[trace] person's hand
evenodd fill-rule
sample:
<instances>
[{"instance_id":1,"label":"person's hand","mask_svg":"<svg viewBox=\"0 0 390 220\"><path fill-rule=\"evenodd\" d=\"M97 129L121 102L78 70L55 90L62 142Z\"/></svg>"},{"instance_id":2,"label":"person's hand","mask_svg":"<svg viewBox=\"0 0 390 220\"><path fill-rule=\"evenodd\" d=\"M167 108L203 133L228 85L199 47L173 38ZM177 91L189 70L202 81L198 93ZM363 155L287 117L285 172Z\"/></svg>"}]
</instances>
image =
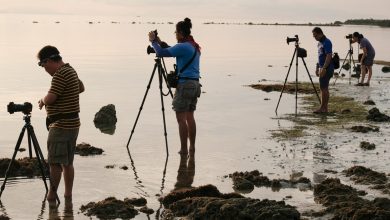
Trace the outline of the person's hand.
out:
<instances>
[{"instance_id":1,"label":"person's hand","mask_svg":"<svg viewBox=\"0 0 390 220\"><path fill-rule=\"evenodd\" d=\"M156 36L154 32L155 31L150 31L148 35L149 37L149 41L152 42L156 40Z\"/></svg>"},{"instance_id":2,"label":"person's hand","mask_svg":"<svg viewBox=\"0 0 390 220\"><path fill-rule=\"evenodd\" d=\"M315 73L318 78L319 75L319 68L316 68Z\"/></svg>"},{"instance_id":3,"label":"person's hand","mask_svg":"<svg viewBox=\"0 0 390 220\"><path fill-rule=\"evenodd\" d=\"M45 105L42 99L41 98L38 102L39 107L40 111L44 105Z\"/></svg>"},{"instance_id":4,"label":"person's hand","mask_svg":"<svg viewBox=\"0 0 390 220\"><path fill-rule=\"evenodd\" d=\"M328 71L324 68L321 68L319 72L319 77L321 78L325 76L326 75L326 71Z\"/></svg>"}]
</instances>

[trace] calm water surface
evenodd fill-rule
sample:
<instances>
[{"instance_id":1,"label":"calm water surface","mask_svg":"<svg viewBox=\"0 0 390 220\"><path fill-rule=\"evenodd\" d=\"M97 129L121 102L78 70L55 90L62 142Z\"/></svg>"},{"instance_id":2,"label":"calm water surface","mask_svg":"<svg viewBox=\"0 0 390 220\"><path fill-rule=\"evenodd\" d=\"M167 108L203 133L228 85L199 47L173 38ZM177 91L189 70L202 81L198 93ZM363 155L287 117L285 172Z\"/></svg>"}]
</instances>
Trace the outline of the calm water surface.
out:
<instances>
[{"instance_id":1,"label":"calm water surface","mask_svg":"<svg viewBox=\"0 0 390 220\"><path fill-rule=\"evenodd\" d=\"M44 125L45 113L37 108L37 101L46 94L50 84L50 76L37 66L36 54L41 47L49 44L58 47L64 59L76 69L86 88L86 92L81 95L81 127L78 142L86 142L105 150L102 156L75 158L75 174L73 210L63 204L57 209L49 209L48 204L42 202L44 198L44 187L41 179L13 179L9 181L1 199L0 212L14 219L54 219L59 216L64 219L90 219L78 211L81 205L113 196L119 199L142 196L147 198L149 207L157 211L160 207L158 197L168 193L181 184L197 186L213 182L222 192L233 192L231 180L222 177L235 171L248 171L256 169L273 178L288 178L291 173L304 171L303 175L315 181L318 176L316 172L325 168L340 170L352 164L365 163L369 157L368 166L388 173L389 162L384 162L389 153L364 156L353 152L352 144L366 137L353 138L354 142L341 149L326 144L329 137L322 135L308 138L308 143L323 143L326 147L319 151L303 150L302 144L292 142L284 146L271 139L268 131L283 126L290 126L289 122L272 119L279 94L262 92L243 86L265 80L284 81L294 48L293 44L287 45L285 39L299 34L301 45L308 51L307 66L313 75L316 61L316 43L311 34L312 27L224 25L205 25L200 21L194 21L193 34L202 47L201 67L203 90L196 113L198 131L195 160L188 165L189 172L182 172L186 161L180 163L178 130L170 98L165 98L165 102L169 149L169 157L166 156L158 81L155 77L128 151L126 145L154 65L154 56L146 54L147 32L157 28L161 38L171 44L175 42L173 25L164 20L164 24L150 24L139 18L120 19L73 17L60 17L0 15L0 105L3 109L0 113L0 157L11 157L17 139L24 122L22 113L8 114L5 106L11 101L16 103L33 102L32 123L45 157L47 132ZM333 41L334 49L343 58L349 48L345 35L357 31L363 33L374 45L379 60L390 60L388 40L390 36L390 28L346 26L342 27L323 27L325 34ZM281 200L288 194L294 197L286 202L296 206L301 210L320 207L314 203L311 191L301 192L297 189L273 192L269 189L258 188L247 196L257 198L270 198ZM383 110L389 110L388 93L388 75L380 73L380 66L374 66L374 85L365 95L356 97L363 100L369 97L374 98ZM94 115L103 105L115 104L118 120L114 135L102 134L93 124ZM294 112L294 100L292 95L284 95L279 110L281 114ZM386 142L382 133L375 136L378 150L385 149ZM351 139L347 134L337 134L336 146ZM308 78L301 62L299 80L307 82ZM343 87L348 86L348 80L340 80L337 86ZM165 59L168 69L172 69L173 59ZM353 96L361 92L352 87L348 93ZM62 181L59 190L59 195L64 194ZM22 152L17 157L26 157L28 152ZM117 165L112 169L106 169L105 165ZM139 215L140 220L153 216ZM129 170L119 169L124 165L129 166ZM331 154L331 159L322 157Z\"/></svg>"}]
</instances>

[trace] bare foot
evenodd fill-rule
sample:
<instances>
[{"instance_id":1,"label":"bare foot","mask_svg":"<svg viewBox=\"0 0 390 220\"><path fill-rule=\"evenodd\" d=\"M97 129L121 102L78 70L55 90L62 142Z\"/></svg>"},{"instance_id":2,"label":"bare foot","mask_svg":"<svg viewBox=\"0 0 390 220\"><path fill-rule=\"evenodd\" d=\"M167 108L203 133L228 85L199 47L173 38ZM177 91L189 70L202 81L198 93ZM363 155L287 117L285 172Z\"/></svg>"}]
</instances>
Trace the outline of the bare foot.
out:
<instances>
[{"instance_id":1,"label":"bare foot","mask_svg":"<svg viewBox=\"0 0 390 220\"><path fill-rule=\"evenodd\" d=\"M312 112L316 114L321 114L329 112L327 110L323 109L319 108L321 109L318 109L314 111Z\"/></svg>"}]
</instances>

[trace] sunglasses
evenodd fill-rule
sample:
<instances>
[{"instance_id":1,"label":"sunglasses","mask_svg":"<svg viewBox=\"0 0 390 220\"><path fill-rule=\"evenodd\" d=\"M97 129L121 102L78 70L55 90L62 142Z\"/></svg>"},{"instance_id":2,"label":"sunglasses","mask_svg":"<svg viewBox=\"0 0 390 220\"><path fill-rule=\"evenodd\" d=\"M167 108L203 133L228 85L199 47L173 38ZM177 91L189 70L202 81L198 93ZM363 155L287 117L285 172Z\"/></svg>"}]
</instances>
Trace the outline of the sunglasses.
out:
<instances>
[{"instance_id":1,"label":"sunglasses","mask_svg":"<svg viewBox=\"0 0 390 220\"><path fill-rule=\"evenodd\" d=\"M38 62L38 66L39 66L43 67L44 63L45 65L49 59L50 58L45 58L47 59L44 59Z\"/></svg>"},{"instance_id":2,"label":"sunglasses","mask_svg":"<svg viewBox=\"0 0 390 220\"><path fill-rule=\"evenodd\" d=\"M58 54L54 54L50 56L49 57L39 61L38 64L38 66L44 67L42 66L47 63L49 59L53 59L61 56Z\"/></svg>"}]
</instances>

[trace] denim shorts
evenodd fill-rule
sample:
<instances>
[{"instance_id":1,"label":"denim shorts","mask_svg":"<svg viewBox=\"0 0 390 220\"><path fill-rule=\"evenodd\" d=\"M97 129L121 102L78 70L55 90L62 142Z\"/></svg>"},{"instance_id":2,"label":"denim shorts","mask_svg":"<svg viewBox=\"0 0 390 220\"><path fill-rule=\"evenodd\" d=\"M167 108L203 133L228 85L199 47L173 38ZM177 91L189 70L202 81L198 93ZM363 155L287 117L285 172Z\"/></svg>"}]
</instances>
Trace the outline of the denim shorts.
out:
<instances>
[{"instance_id":1,"label":"denim shorts","mask_svg":"<svg viewBox=\"0 0 390 220\"><path fill-rule=\"evenodd\" d=\"M365 57L363 61L363 65L368 66L372 66L374 62L375 55L373 55Z\"/></svg>"},{"instance_id":2,"label":"denim shorts","mask_svg":"<svg viewBox=\"0 0 390 220\"><path fill-rule=\"evenodd\" d=\"M329 82L332 77L333 77L334 69L327 69L327 71L325 75L326 76L320 77L319 78L320 89L327 88L329 87Z\"/></svg>"},{"instance_id":3,"label":"denim shorts","mask_svg":"<svg viewBox=\"0 0 390 220\"><path fill-rule=\"evenodd\" d=\"M191 80L186 80L185 82L181 83L178 84L175 92L174 97L172 102L173 110L177 112L192 112L196 110L197 101L200 96L201 92L199 81Z\"/></svg>"},{"instance_id":4,"label":"denim shorts","mask_svg":"<svg viewBox=\"0 0 390 220\"><path fill-rule=\"evenodd\" d=\"M79 128L71 129L67 129L52 127L49 131L47 143L48 153L48 164L54 164L71 165L73 164L75 148L78 135L79 131Z\"/></svg>"}]
</instances>

